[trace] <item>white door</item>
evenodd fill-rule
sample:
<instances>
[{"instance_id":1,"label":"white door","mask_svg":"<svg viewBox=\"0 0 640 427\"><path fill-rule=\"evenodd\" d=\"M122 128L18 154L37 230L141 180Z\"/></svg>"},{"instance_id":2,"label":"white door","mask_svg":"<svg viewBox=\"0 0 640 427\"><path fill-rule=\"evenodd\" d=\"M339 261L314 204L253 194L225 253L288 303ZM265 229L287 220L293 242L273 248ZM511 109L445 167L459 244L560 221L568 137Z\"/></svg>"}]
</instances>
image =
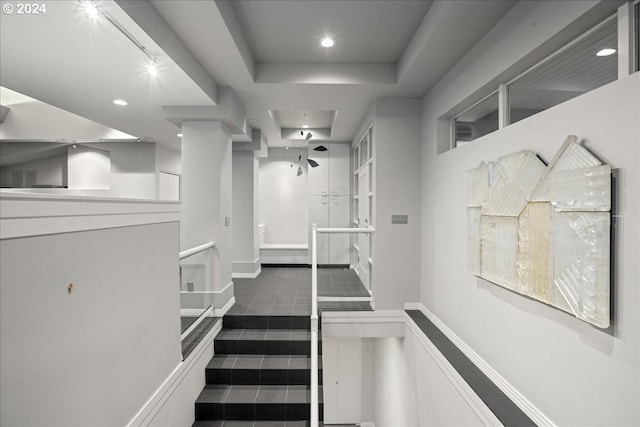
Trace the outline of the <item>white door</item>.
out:
<instances>
[{"instance_id":1,"label":"white door","mask_svg":"<svg viewBox=\"0 0 640 427\"><path fill-rule=\"evenodd\" d=\"M340 265L349 265L350 261L349 253L350 247L351 235L344 233L333 233L328 235L329 239L329 264ZM332 196L329 197L329 228L350 228L350 223L349 196Z\"/></svg>"},{"instance_id":2,"label":"white door","mask_svg":"<svg viewBox=\"0 0 640 427\"><path fill-rule=\"evenodd\" d=\"M359 198L358 227L365 228L371 226L369 200L369 171L367 166L359 172ZM359 276L364 286L369 290L369 265L368 260L370 256L369 252L370 244L370 234L366 233L358 233L358 240L359 253L356 267Z\"/></svg>"},{"instance_id":3,"label":"white door","mask_svg":"<svg viewBox=\"0 0 640 427\"><path fill-rule=\"evenodd\" d=\"M328 212L329 202L329 198L325 196L315 195L310 195L308 203L309 209L308 213L309 217L309 221L311 224L316 223L319 228L325 228L329 226ZM329 235L326 233L317 233L317 263L320 265L324 265L329 263ZM311 258L311 247L308 254ZM312 242L311 235L309 239L310 244Z\"/></svg>"}]
</instances>

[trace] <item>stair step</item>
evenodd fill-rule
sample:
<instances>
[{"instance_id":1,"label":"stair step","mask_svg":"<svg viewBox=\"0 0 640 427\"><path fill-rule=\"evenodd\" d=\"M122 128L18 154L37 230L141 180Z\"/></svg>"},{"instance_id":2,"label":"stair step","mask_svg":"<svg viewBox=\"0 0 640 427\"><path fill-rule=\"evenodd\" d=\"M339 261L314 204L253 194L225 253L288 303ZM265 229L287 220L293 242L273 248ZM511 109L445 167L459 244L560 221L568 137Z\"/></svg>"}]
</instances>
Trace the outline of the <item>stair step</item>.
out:
<instances>
[{"instance_id":1,"label":"stair step","mask_svg":"<svg viewBox=\"0 0 640 427\"><path fill-rule=\"evenodd\" d=\"M305 355L260 355L231 354L227 355L217 355L212 358L206 369L206 384L231 384L238 385L245 384L280 385L310 385L310 374L311 358ZM319 381L322 385L322 371L319 369ZM319 360L319 366L323 366Z\"/></svg>"},{"instance_id":2,"label":"stair step","mask_svg":"<svg viewBox=\"0 0 640 427\"><path fill-rule=\"evenodd\" d=\"M206 385L196 401L196 420L248 420L253 421L257 420L266 421L270 420L277 421L308 420L310 415L310 391L307 386L293 385L284 386L280 385ZM320 418L322 418L322 388L319 386L319 408Z\"/></svg>"},{"instance_id":3,"label":"stair step","mask_svg":"<svg viewBox=\"0 0 640 427\"><path fill-rule=\"evenodd\" d=\"M253 315L230 315L226 314L223 319L223 328L228 329L284 329L309 330L311 325L310 316L282 315L271 315L267 316Z\"/></svg>"},{"instance_id":4,"label":"stair step","mask_svg":"<svg viewBox=\"0 0 640 427\"><path fill-rule=\"evenodd\" d=\"M215 339L214 346L215 350L215 354L233 354L306 355L310 354L311 335L310 331L304 330L272 329L223 329ZM321 350L321 336L319 333L318 347L319 353Z\"/></svg>"},{"instance_id":5,"label":"stair step","mask_svg":"<svg viewBox=\"0 0 640 427\"><path fill-rule=\"evenodd\" d=\"M258 421L254 422L248 421L196 421L191 427L310 427L310 421ZM354 424L328 424L327 427L357 427L360 425ZM325 425L321 422L319 422L319 427L323 427Z\"/></svg>"}]
</instances>

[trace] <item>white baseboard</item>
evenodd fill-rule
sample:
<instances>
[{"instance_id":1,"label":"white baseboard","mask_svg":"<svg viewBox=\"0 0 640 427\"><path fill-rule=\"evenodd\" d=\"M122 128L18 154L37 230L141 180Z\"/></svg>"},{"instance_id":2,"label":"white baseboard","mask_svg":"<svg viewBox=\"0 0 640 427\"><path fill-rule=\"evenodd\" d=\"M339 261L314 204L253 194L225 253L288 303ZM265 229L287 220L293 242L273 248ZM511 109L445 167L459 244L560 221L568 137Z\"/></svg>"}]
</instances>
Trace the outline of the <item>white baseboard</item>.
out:
<instances>
[{"instance_id":1,"label":"white baseboard","mask_svg":"<svg viewBox=\"0 0 640 427\"><path fill-rule=\"evenodd\" d=\"M235 304L236 300L234 295L222 308L213 309L212 312L212 316L215 317L220 317L224 316L229 309Z\"/></svg>"},{"instance_id":2,"label":"white baseboard","mask_svg":"<svg viewBox=\"0 0 640 427\"><path fill-rule=\"evenodd\" d=\"M374 422L360 422L359 425L361 427L375 427L375 426Z\"/></svg>"},{"instance_id":3,"label":"white baseboard","mask_svg":"<svg viewBox=\"0 0 640 427\"><path fill-rule=\"evenodd\" d=\"M256 278L261 272L261 268L260 257L251 262L232 262L232 278Z\"/></svg>"},{"instance_id":4,"label":"white baseboard","mask_svg":"<svg viewBox=\"0 0 640 427\"><path fill-rule=\"evenodd\" d=\"M490 379L533 421L540 426L552 427L556 425L514 387L496 371L470 347L441 321L436 315L431 312L423 305L419 303L409 303L404 305L406 310L419 310L445 334L482 372Z\"/></svg>"},{"instance_id":5,"label":"white baseboard","mask_svg":"<svg viewBox=\"0 0 640 427\"><path fill-rule=\"evenodd\" d=\"M196 317L200 316L203 312L205 310L201 309L181 309L180 312L181 317Z\"/></svg>"},{"instance_id":6,"label":"white baseboard","mask_svg":"<svg viewBox=\"0 0 640 427\"><path fill-rule=\"evenodd\" d=\"M222 329L222 322L219 321L206 335L187 358L179 364L164 382L155 392L127 425L127 427L149 426L153 424L154 419L170 401L172 399L180 399L173 395L184 380L191 375L202 376L202 370L193 368L203 364L201 362L208 363L213 353L212 349L214 339Z\"/></svg>"},{"instance_id":7,"label":"white baseboard","mask_svg":"<svg viewBox=\"0 0 640 427\"><path fill-rule=\"evenodd\" d=\"M259 266L257 270L253 273L232 273L232 278L254 278L258 277L261 272L261 266Z\"/></svg>"}]
</instances>

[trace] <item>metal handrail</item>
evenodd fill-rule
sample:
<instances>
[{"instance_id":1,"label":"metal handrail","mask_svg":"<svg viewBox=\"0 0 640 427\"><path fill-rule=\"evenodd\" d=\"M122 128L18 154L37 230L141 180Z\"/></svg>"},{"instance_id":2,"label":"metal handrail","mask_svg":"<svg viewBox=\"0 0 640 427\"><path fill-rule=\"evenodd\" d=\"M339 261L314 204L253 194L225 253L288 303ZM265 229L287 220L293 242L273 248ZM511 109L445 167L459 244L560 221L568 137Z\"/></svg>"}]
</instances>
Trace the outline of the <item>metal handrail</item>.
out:
<instances>
[{"instance_id":1,"label":"metal handrail","mask_svg":"<svg viewBox=\"0 0 640 427\"><path fill-rule=\"evenodd\" d=\"M184 251L179 252L179 259L181 260L187 257L207 249L215 247L215 243L211 241L207 243L188 249Z\"/></svg>"},{"instance_id":2,"label":"metal handrail","mask_svg":"<svg viewBox=\"0 0 640 427\"><path fill-rule=\"evenodd\" d=\"M376 230L372 227L360 228L318 228L316 223L312 223L312 303L311 326L311 392L310 427L319 427L318 400L318 310L317 305L318 301L317 288L317 233L372 233Z\"/></svg>"}]
</instances>

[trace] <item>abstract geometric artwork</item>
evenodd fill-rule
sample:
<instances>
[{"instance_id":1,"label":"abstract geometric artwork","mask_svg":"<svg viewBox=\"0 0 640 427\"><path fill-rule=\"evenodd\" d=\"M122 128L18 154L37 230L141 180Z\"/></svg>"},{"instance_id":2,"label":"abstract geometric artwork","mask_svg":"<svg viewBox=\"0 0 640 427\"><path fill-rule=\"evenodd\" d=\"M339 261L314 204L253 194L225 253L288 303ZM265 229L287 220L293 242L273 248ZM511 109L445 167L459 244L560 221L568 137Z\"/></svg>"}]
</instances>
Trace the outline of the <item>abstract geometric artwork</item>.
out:
<instances>
[{"instance_id":1,"label":"abstract geometric artwork","mask_svg":"<svg viewBox=\"0 0 640 427\"><path fill-rule=\"evenodd\" d=\"M577 136L569 136L548 167L532 151L522 151L498 158L495 162L482 163L476 168L467 171L469 194L468 221L468 267L472 274L565 311L600 328L608 328L610 321L610 238L611 210L611 167L603 164L579 143Z\"/></svg>"}]
</instances>

